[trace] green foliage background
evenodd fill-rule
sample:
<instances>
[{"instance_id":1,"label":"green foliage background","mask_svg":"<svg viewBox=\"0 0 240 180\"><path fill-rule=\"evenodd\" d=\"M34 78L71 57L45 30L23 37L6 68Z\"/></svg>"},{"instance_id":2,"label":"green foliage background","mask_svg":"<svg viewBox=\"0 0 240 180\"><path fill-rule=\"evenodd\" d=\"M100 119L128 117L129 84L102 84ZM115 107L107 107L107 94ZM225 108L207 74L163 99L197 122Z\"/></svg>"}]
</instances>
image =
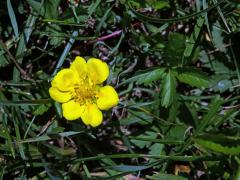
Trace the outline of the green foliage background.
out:
<instances>
[{"instance_id":1,"label":"green foliage background","mask_svg":"<svg viewBox=\"0 0 240 180\"><path fill-rule=\"evenodd\" d=\"M129 179L133 178L144 179L231 179L240 180L239 98L240 75L239 71L240 43L240 6L239 1L215 0L178 1L166 0L133 1L121 0L68 1L58 0L1 0L0 6L0 179ZM68 67L77 54L84 57L97 57L108 63L111 73L107 83L112 85L117 89L120 99L119 105L111 110L104 112L104 123L97 128L86 127L80 120L68 122L63 118L60 104L52 101L48 93L51 79L61 68Z\"/></svg>"}]
</instances>

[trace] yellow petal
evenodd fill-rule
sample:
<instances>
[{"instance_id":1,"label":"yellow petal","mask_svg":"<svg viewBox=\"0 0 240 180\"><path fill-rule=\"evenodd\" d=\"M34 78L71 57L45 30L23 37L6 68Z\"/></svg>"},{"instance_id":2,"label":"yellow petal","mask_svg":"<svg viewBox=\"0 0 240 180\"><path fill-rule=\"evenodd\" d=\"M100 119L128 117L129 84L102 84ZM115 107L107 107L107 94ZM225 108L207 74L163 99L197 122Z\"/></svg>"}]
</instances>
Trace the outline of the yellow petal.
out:
<instances>
[{"instance_id":1,"label":"yellow petal","mask_svg":"<svg viewBox=\"0 0 240 180\"><path fill-rule=\"evenodd\" d=\"M103 117L102 113L98 108L96 104L92 104L88 103L85 107L83 113L81 117L84 123L84 124L88 125L92 125L90 126L95 127L101 124Z\"/></svg>"},{"instance_id":2,"label":"yellow petal","mask_svg":"<svg viewBox=\"0 0 240 180\"><path fill-rule=\"evenodd\" d=\"M61 91L69 91L73 89L74 88L74 84L77 84L79 82L79 78L77 72L74 71L70 69L64 69L60 71L56 74L56 75L52 81L52 83L51 83L53 87L57 88Z\"/></svg>"},{"instance_id":3,"label":"yellow petal","mask_svg":"<svg viewBox=\"0 0 240 180\"><path fill-rule=\"evenodd\" d=\"M105 87L101 87L99 91L97 102L98 107L102 110L106 110L117 105L119 101L118 95L114 88L111 86L103 86Z\"/></svg>"},{"instance_id":4,"label":"yellow petal","mask_svg":"<svg viewBox=\"0 0 240 180\"><path fill-rule=\"evenodd\" d=\"M87 73L87 65L85 59L79 56L78 55L72 63L70 67L70 69L77 71L80 78L84 79L86 77Z\"/></svg>"},{"instance_id":5,"label":"yellow petal","mask_svg":"<svg viewBox=\"0 0 240 180\"><path fill-rule=\"evenodd\" d=\"M52 99L58 102L63 103L69 101L71 98L71 93L69 91L65 92L62 92L57 89L58 88L52 87L49 89L49 93Z\"/></svg>"},{"instance_id":6,"label":"yellow petal","mask_svg":"<svg viewBox=\"0 0 240 180\"><path fill-rule=\"evenodd\" d=\"M81 107L79 103L74 101L75 100L72 100L66 103L63 103L62 106L63 112L63 116L68 120L75 120L81 117L81 116L83 112L84 108L82 105Z\"/></svg>"},{"instance_id":7,"label":"yellow petal","mask_svg":"<svg viewBox=\"0 0 240 180\"><path fill-rule=\"evenodd\" d=\"M107 64L99 59L94 58L90 58L87 62L88 71L90 79L92 80L94 84L99 84L103 82L108 78L109 74L109 69Z\"/></svg>"}]
</instances>

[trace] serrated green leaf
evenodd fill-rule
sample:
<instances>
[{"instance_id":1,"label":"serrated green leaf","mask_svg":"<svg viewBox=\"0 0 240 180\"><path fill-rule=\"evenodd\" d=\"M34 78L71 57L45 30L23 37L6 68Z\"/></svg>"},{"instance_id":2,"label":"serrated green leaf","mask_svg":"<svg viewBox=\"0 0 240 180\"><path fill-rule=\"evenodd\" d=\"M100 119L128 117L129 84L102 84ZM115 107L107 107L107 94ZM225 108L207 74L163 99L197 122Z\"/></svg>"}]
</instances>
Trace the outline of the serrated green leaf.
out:
<instances>
[{"instance_id":1,"label":"serrated green leaf","mask_svg":"<svg viewBox=\"0 0 240 180\"><path fill-rule=\"evenodd\" d=\"M147 147L152 143L151 141L147 141L137 140L132 139L131 142L135 145L142 149L142 148ZM147 131L146 133L142 134L141 134L135 137L142 139L140 138L149 138L153 139L157 137L157 134L156 133L151 131Z\"/></svg>"},{"instance_id":2,"label":"serrated green leaf","mask_svg":"<svg viewBox=\"0 0 240 180\"><path fill-rule=\"evenodd\" d=\"M64 41L64 36L67 34L62 33L62 30L60 26L56 24L49 24L46 28L46 34L43 33L43 35L45 35L49 37L50 37L50 44L54 46L58 46L64 42L63 39Z\"/></svg>"},{"instance_id":3,"label":"serrated green leaf","mask_svg":"<svg viewBox=\"0 0 240 180\"><path fill-rule=\"evenodd\" d=\"M240 154L240 137L230 136L220 135L222 134L217 135L207 134L203 134L205 135L200 135L195 138L194 139L195 142L201 146L207 149L209 149L215 152L220 153L231 155L233 155Z\"/></svg>"},{"instance_id":4,"label":"serrated green leaf","mask_svg":"<svg viewBox=\"0 0 240 180\"><path fill-rule=\"evenodd\" d=\"M166 68L159 68L154 70L153 70L146 72L145 72L135 75L132 77L124 81L124 84L132 82L137 82L137 84L145 84L147 85L153 82L154 81L161 79L164 73L165 69Z\"/></svg>"},{"instance_id":5,"label":"serrated green leaf","mask_svg":"<svg viewBox=\"0 0 240 180\"><path fill-rule=\"evenodd\" d=\"M208 87L210 83L209 81L209 77L201 72L196 70L187 70L181 69L177 75L176 76L180 82L182 82L192 86L200 88L203 87Z\"/></svg>"},{"instance_id":6,"label":"serrated green leaf","mask_svg":"<svg viewBox=\"0 0 240 180\"><path fill-rule=\"evenodd\" d=\"M161 79L163 74L164 74L165 68L161 68L154 70L150 72L142 74L142 78L139 78L137 81L138 84L149 84L154 81Z\"/></svg>"},{"instance_id":7,"label":"serrated green leaf","mask_svg":"<svg viewBox=\"0 0 240 180\"><path fill-rule=\"evenodd\" d=\"M171 105L173 101L176 94L176 80L174 75L169 69L169 71L164 78L162 85L161 98L161 102L162 106L167 107Z\"/></svg>"},{"instance_id":8,"label":"serrated green leaf","mask_svg":"<svg viewBox=\"0 0 240 180\"><path fill-rule=\"evenodd\" d=\"M39 106L38 106L33 113L35 116L41 115L45 113L50 107L52 105L48 104L43 104Z\"/></svg>"}]
</instances>

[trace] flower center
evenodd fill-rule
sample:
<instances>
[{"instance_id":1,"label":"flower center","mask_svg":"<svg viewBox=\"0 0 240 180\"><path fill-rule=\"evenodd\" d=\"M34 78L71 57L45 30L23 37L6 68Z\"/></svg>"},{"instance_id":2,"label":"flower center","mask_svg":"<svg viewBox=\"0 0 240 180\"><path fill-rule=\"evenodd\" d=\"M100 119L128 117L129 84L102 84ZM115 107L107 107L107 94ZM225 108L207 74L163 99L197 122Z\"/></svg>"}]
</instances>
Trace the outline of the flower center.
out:
<instances>
[{"instance_id":1,"label":"flower center","mask_svg":"<svg viewBox=\"0 0 240 180\"><path fill-rule=\"evenodd\" d=\"M97 94L97 87L94 86L84 82L85 83L77 84L76 85L74 89L73 97L75 101L81 103L79 104L83 105L90 102L91 103L95 101L97 97L96 98Z\"/></svg>"}]
</instances>

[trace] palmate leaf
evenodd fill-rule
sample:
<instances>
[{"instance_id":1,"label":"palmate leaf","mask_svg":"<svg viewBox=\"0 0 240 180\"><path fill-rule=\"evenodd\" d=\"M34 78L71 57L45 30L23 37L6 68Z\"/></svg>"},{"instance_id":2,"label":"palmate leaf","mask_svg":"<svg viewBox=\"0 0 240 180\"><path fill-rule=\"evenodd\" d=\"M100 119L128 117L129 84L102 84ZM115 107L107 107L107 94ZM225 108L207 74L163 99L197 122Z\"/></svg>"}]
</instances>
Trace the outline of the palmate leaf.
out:
<instances>
[{"instance_id":1,"label":"palmate leaf","mask_svg":"<svg viewBox=\"0 0 240 180\"><path fill-rule=\"evenodd\" d=\"M209 82L209 77L205 74L200 71L192 69L186 69L180 68L176 70L178 72L176 76L179 81L187 84L191 86L192 86L200 88L205 87L209 87L210 81Z\"/></svg>"},{"instance_id":2,"label":"palmate leaf","mask_svg":"<svg viewBox=\"0 0 240 180\"><path fill-rule=\"evenodd\" d=\"M169 71L164 78L162 85L161 98L161 103L163 107L167 107L171 105L175 97L176 93L176 86L177 84L176 79L173 72L170 69Z\"/></svg>"},{"instance_id":3,"label":"palmate leaf","mask_svg":"<svg viewBox=\"0 0 240 180\"><path fill-rule=\"evenodd\" d=\"M196 143L204 148L209 149L215 152L229 155L233 155L240 154L240 137L230 136L228 136L220 134L216 135L208 134L203 134L205 135L200 135L195 138L194 139L195 143Z\"/></svg>"}]
</instances>

